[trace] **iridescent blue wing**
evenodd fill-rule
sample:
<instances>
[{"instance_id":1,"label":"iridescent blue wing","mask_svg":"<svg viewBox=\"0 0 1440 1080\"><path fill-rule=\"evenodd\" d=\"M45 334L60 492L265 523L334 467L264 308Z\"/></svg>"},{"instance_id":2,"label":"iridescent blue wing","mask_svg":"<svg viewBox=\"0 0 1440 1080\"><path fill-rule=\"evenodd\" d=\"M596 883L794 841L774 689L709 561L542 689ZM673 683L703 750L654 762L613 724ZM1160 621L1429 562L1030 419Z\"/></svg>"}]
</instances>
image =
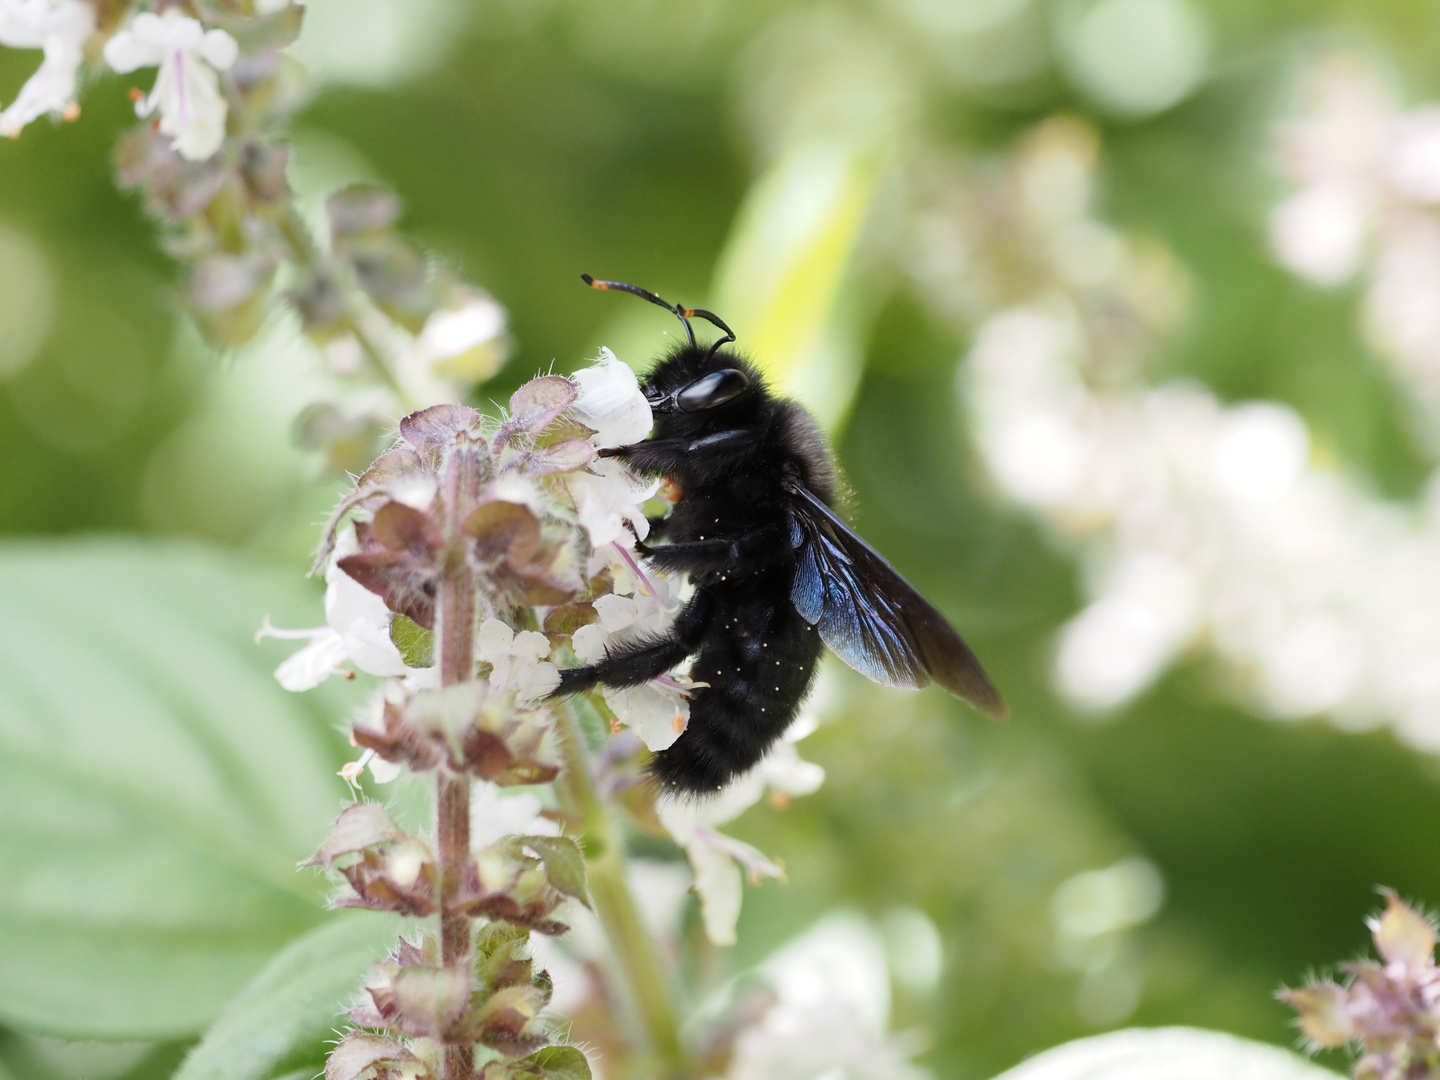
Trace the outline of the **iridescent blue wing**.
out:
<instances>
[{"instance_id":1,"label":"iridescent blue wing","mask_svg":"<svg viewBox=\"0 0 1440 1080\"><path fill-rule=\"evenodd\" d=\"M1008 709L972 651L939 611L917 592L880 554L864 542L833 510L801 484L793 480L786 485L794 496L791 541L798 563L791 599L800 615L818 630L826 645L849 666L879 684L901 688L920 688L933 681L987 715L1004 719Z\"/></svg>"}]
</instances>

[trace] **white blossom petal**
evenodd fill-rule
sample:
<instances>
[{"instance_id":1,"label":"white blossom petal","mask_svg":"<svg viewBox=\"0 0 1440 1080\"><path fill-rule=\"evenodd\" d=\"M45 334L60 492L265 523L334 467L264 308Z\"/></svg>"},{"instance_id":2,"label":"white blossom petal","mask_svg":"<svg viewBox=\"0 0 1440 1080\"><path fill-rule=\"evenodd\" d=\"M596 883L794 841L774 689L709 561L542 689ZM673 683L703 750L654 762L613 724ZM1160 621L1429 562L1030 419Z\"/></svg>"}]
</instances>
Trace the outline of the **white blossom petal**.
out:
<instances>
[{"instance_id":1,"label":"white blossom petal","mask_svg":"<svg viewBox=\"0 0 1440 1080\"><path fill-rule=\"evenodd\" d=\"M643 540L648 534L649 524L643 509L643 504L659 490L660 480L635 477L619 462L612 459L599 459L590 463L586 470L568 474L565 481L574 499L578 518L595 548L616 542L631 544L633 540L631 529Z\"/></svg>"},{"instance_id":2,"label":"white blossom petal","mask_svg":"<svg viewBox=\"0 0 1440 1080\"><path fill-rule=\"evenodd\" d=\"M547 661L542 661L532 666L516 681L516 694L523 701L533 701L541 699L557 688L560 683L560 673L555 665Z\"/></svg>"},{"instance_id":3,"label":"white blossom petal","mask_svg":"<svg viewBox=\"0 0 1440 1080\"><path fill-rule=\"evenodd\" d=\"M514 636L511 651L513 655L529 664L535 664L547 657L551 650L550 642L546 635L537 631L524 631Z\"/></svg>"},{"instance_id":4,"label":"white blossom petal","mask_svg":"<svg viewBox=\"0 0 1440 1080\"><path fill-rule=\"evenodd\" d=\"M367 764L374 780L378 783L389 783L395 781L404 770L404 766L398 763L392 763L376 755L372 757Z\"/></svg>"},{"instance_id":5,"label":"white blossom petal","mask_svg":"<svg viewBox=\"0 0 1440 1080\"><path fill-rule=\"evenodd\" d=\"M501 620L492 617L484 619L476 639L476 654L479 659L492 663L510 655L512 645L515 638L514 630Z\"/></svg>"},{"instance_id":6,"label":"white blossom petal","mask_svg":"<svg viewBox=\"0 0 1440 1080\"><path fill-rule=\"evenodd\" d=\"M643 440L650 431L653 421L650 407L639 387L636 375L630 367L617 359L609 349L603 348L595 365L578 370L572 377L580 389L580 395L570 411L578 420L596 431L591 441L599 448L623 446Z\"/></svg>"},{"instance_id":7,"label":"white blossom petal","mask_svg":"<svg viewBox=\"0 0 1440 1080\"><path fill-rule=\"evenodd\" d=\"M542 816L542 803L537 796L529 792L505 795L498 786L490 782L477 780L472 783L470 839L472 850L480 850L509 835L557 835L561 832L558 824Z\"/></svg>"},{"instance_id":8,"label":"white blossom petal","mask_svg":"<svg viewBox=\"0 0 1440 1080\"><path fill-rule=\"evenodd\" d=\"M825 778L825 770L820 765L803 760L791 742L783 741L775 746L755 769L769 789L794 797L812 794L822 786Z\"/></svg>"},{"instance_id":9,"label":"white blossom petal","mask_svg":"<svg viewBox=\"0 0 1440 1080\"><path fill-rule=\"evenodd\" d=\"M135 16L128 27L113 36L104 49L105 60L116 72L127 73L140 67L159 66L152 93L136 104L137 115L146 116L159 110L161 131L170 136L175 150L188 160L204 160L213 155L223 141L229 107L219 88L217 71L229 68L238 57L238 44L225 30L205 31L199 22L170 7L162 16L147 12Z\"/></svg>"},{"instance_id":10,"label":"white blossom petal","mask_svg":"<svg viewBox=\"0 0 1440 1080\"><path fill-rule=\"evenodd\" d=\"M609 634L600 623L592 623L577 629L572 636L571 643L576 656L584 663L589 664L604 658L606 654L606 644Z\"/></svg>"},{"instance_id":11,"label":"white blossom petal","mask_svg":"<svg viewBox=\"0 0 1440 1080\"><path fill-rule=\"evenodd\" d=\"M505 332L507 318L504 308L488 296L479 296L457 308L440 309L430 315L415 342L416 357L422 362L428 364L454 360L495 341Z\"/></svg>"},{"instance_id":12,"label":"white blossom petal","mask_svg":"<svg viewBox=\"0 0 1440 1080\"><path fill-rule=\"evenodd\" d=\"M654 682L635 687L604 688L605 700L621 722L635 730L650 751L664 750L673 745L688 725L690 706L683 694Z\"/></svg>"},{"instance_id":13,"label":"white blossom petal","mask_svg":"<svg viewBox=\"0 0 1440 1080\"><path fill-rule=\"evenodd\" d=\"M600 619L600 625L610 634L630 626L641 616L641 604L633 597L608 594L596 599L593 604Z\"/></svg>"},{"instance_id":14,"label":"white blossom petal","mask_svg":"<svg viewBox=\"0 0 1440 1080\"><path fill-rule=\"evenodd\" d=\"M228 70L238 58L238 43L228 32L218 29L213 29L205 32L197 51L213 67L221 71Z\"/></svg>"},{"instance_id":15,"label":"white blossom petal","mask_svg":"<svg viewBox=\"0 0 1440 1080\"><path fill-rule=\"evenodd\" d=\"M348 655L343 638L332 630L326 630L317 635L312 642L289 657L278 666L273 675L285 691L300 692L312 689L332 675L339 672Z\"/></svg>"},{"instance_id":16,"label":"white blossom petal","mask_svg":"<svg viewBox=\"0 0 1440 1080\"><path fill-rule=\"evenodd\" d=\"M73 117L78 71L82 61L84 44L94 31L93 8L79 0L5 0L0 6L0 43L15 48L42 48L43 56L40 66L22 87L16 98L0 115L0 136L16 137L25 126L46 114Z\"/></svg>"},{"instance_id":17,"label":"white blossom petal","mask_svg":"<svg viewBox=\"0 0 1440 1080\"><path fill-rule=\"evenodd\" d=\"M716 946L733 946L737 939L736 929L743 899L743 882L740 868L729 855L703 844L693 844L685 848L695 876L695 888L700 898L702 919L708 940Z\"/></svg>"}]
</instances>

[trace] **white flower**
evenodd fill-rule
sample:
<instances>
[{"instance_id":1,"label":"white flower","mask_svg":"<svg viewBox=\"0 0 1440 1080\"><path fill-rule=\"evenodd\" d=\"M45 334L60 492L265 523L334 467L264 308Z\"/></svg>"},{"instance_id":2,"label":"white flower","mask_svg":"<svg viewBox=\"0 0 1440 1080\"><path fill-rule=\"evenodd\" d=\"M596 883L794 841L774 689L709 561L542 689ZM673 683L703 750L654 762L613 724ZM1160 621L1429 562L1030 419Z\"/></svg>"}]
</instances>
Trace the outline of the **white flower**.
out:
<instances>
[{"instance_id":1,"label":"white flower","mask_svg":"<svg viewBox=\"0 0 1440 1080\"><path fill-rule=\"evenodd\" d=\"M906 1034L886 1034L889 1005L889 975L885 951L873 926L856 915L831 914L766 960L758 972L774 989L777 1001L758 1021L738 1035L727 1077L733 1080L922 1080L930 1075L909 1060L921 1049L921 1040Z\"/></svg>"},{"instance_id":2,"label":"white flower","mask_svg":"<svg viewBox=\"0 0 1440 1080\"><path fill-rule=\"evenodd\" d=\"M487 781L476 780L472 785L470 842L473 851L485 848L507 836L516 835L559 835L561 831L559 824L543 816L541 800L533 793L503 794L498 786Z\"/></svg>"},{"instance_id":3,"label":"white flower","mask_svg":"<svg viewBox=\"0 0 1440 1080\"><path fill-rule=\"evenodd\" d=\"M648 523L642 507L658 491L660 480L638 477L617 460L598 458L584 470L565 477L582 527L586 530L594 550L616 542L629 546L633 535L643 540L648 534ZM590 441L599 449L628 445L646 438L652 424L651 411L632 370L604 348L596 364L576 372L573 377L581 392L569 412L574 419L595 430Z\"/></svg>"},{"instance_id":4,"label":"white flower","mask_svg":"<svg viewBox=\"0 0 1440 1080\"><path fill-rule=\"evenodd\" d=\"M645 574L619 545L609 545L601 564L611 564L615 591L593 601L600 620L578 629L571 638L578 659L591 664L606 657L609 645L665 632L675 609L671 580L659 574ZM605 700L620 722L634 729L652 752L671 747L687 727L690 709L688 695L694 686L678 675L670 675L636 687L601 687Z\"/></svg>"},{"instance_id":5,"label":"white flower","mask_svg":"<svg viewBox=\"0 0 1440 1080\"><path fill-rule=\"evenodd\" d=\"M742 897L742 867L753 885L765 877L783 878L783 868L754 847L718 831L716 827L729 822L760 800L767 787L785 797L813 793L823 782L824 770L800 759L792 744L815 729L812 717L799 716L780 744L756 767L737 780L715 798L701 802L663 799L657 803L657 815L674 840L685 850L695 876L695 888L700 897L702 918L709 940L715 945L734 945Z\"/></svg>"},{"instance_id":6,"label":"white flower","mask_svg":"<svg viewBox=\"0 0 1440 1080\"><path fill-rule=\"evenodd\" d=\"M394 351L398 354L397 378L415 402L434 404L462 399L470 387L491 377L503 364L508 357L507 316L505 309L488 295L473 291L431 314L418 335L407 341L391 327L380 325L373 332L382 338L392 338Z\"/></svg>"},{"instance_id":7,"label":"white flower","mask_svg":"<svg viewBox=\"0 0 1440 1080\"><path fill-rule=\"evenodd\" d=\"M354 530L347 530L337 542L335 556L326 574L327 587L325 605L327 626L312 629L282 630L269 626L268 618L255 638L309 639L310 643L283 662L275 671L275 677L286 690L297 692L311 689L332 675L346 673L342 665L349 663L370 674L384 676L399 676L409 671L390 637L390 612L381 598L363 587L338 567L338 560L355 551Z\"/></svg>"},{"instance_id":8,"label":"white flower","mask_svg":"<svg viewBox=\"0 0 1440 1080\"><path fill-rule=\"evenodd\" d=\"M48 113L72 119L78 114L75 96L78 70L82 60L82 47L95 29L92 7L80 0L0 0L0 44L15 48L44 50L41 65L24 85L14 101L0 113L0 135L15 138L28 123Z\"/></svg>"},{"instance_id":9,"label":"white flower","mask_svg":"<svg viewBox=\"0 0 1440 1080\"><path fill-rule=\"evenodd\" d=\"M637 535L643 541L650 529L643 505L659 490L660 480L643 478L632 473L621 463L612 459L596 459L587 466L587 470L566 474L565 481L575 503L578 518L594 548L617 542L630 546Z\"/></svg>"},{"instance_id":10,"label":"white flower","mask_svg":"<svg viewBox=\"0 0 1440 1080\"><path fill-rule=\"evenodd\" d=\"M559 671L547 660L551 647L548 639L542 632L524 631L518 634L500 619L487 618L482 623L476 642L476 657L493 665L489 680L496 691L513 690L521 700L534 700L542 697L559 685Z\"/></svg>"},{"instance_id":11,"label":"white flower","mask_svg":"<svg viewBox=\"0 0 1440 1080\"><path fill-rule=\"evenodd\" d=\"M222 29L205 30L200 23L172 7L160 15L140 13L105 45L104 56L111 69L124 74L142 67L159 66L152 92L136 103L137 116L146 117L160 110L160 130L171 137L177 153L192 161L204 161L216 153L224 138L228 106L219 89L217 71L229 69L238 57L238 46L234 38Z\"/></svg>"},{"instance_id":12,"label":"white flower","mask_svg":"<svg viewBox=\"0 0 1440 1080\"><path fill-rule=\"evenodd\" d=\"M570 410L579 421L596 430L592 440L598 448L616 447L633 444L644 439L651 429L653 421L650 405L640 390L637 379L632 369L621 361L607 348L603 348L595 365L577 371L572 377L580 389L580 397Z\"/></svg>"}]
</instances>

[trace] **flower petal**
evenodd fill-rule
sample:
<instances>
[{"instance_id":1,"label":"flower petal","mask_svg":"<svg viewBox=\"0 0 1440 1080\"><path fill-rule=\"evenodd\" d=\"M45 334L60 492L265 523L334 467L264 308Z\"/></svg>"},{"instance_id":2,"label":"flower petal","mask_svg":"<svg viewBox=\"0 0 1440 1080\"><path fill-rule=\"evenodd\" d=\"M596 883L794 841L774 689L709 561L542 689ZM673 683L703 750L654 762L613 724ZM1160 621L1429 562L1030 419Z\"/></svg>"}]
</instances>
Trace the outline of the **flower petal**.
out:
<instances>
[{"instance_id":1,"label":"flower petal","mask_svg":"<svg viewBox=\"0 0 1440 1080\"><path fill-rule=\"evenodd\" d=\"M621 721L636 731L649 750L656 751L667 749L679 738L688 723L690 704L682 695L652 682L641 686L625 688L607 688L604 692L605 700Z\"/></svg>"},{"instance_id":2,"label":"flower petal","mask_svg":"<svg viewBox=\"0 0 1440 1080\"><path fill-rule=\"evenodd\" d=\"M602 349L596 364L576 371L573 377L580 390L580 397L570 409L575 418L596 431L591 441L600 448L628 445L643 440L650 431L653 421L650 407L639 387L634 371L627 365L617 359L609 349Z\"/></svg>"},{"instance_id":3,"label":"flower petal","mask_svg":"<svg viewBox=\"0 0 1440 1080\"><path fill-rule=\"evenodd\" d=\"M509 656L515 636L514 630L501 620L491 617L483 621L476 638L476 655L480 659L494 664L502 658Z\"/></svg>"},{"instance_id":4,"label":"flower petal","mask_svg":"<svg viewBox=\"0 0 1440 1080\"><path fill-rule=\"evenodd\" d=\"M162 51L149 42L141 41L132 30L122 30L107 41L103 50L103 56L108 66L117 73L126 74L144 66L155 66L160 62ZM137 20L145 16L137 16Z\"/></svg>"},{"instance_id":5,"label":"flower petal","mask_svg":"<svg viewBox=\"0 0 1440 1080\"><path fill-rule=\"evenodd\" d=\"M524 631L515 635L511 649L512 654L532 665L548 657L551 650L551 644L545 634L535 631Z\"/></svg>"},{"instance_id":6,"label":"flower petal","mask_svg":"<svg viewBox=\"0 0 1440 1080\"><path fill-rule=\"evenodd\" d=\"M332 630L323 633L306 646L290 656L275 669L274 676L283 688L292 692L302 692L313 688L338 671L340 666L347 658L348 654L342 637Z\"/></svg>"},{"instance_id":7,"label":"flower petal","mask_svg":"<svg viewBox=\"0 0 1440 1080\"><path fill-rule=\"evenodd\" d=\"M217 70L226 70L232 66L238 57L239 50L237 41L226 31L219 29L213 29L205 32L199 47L199 54Z\"/></svg>"},{"instance_id":8,"label":"flower petal","mask_svg":"<svg viewBox=\"0 0 1440 1080\"><path fill-rule=\"evenodd\" d=\"M584 663L593 663L605 657L606 653L605 645L609 635L600 623L591 623L576 630L573 634L571 640L572 647L577 657Z\"/></svg>"},{"instance_id":9,"label":"flower petal","mask_svg":"<svg viewBox=\"0 0 1440 1080\"><path fill-rule=\"evenodd\" d=\"M715 946L733 946L737 941L736 931L743 895L743 885L741 871L735 862L725 854L704 844L692 844L685 848L695 875L695 888L700 897L702 918L707 937Z\"/></svg>"}]
</instances>

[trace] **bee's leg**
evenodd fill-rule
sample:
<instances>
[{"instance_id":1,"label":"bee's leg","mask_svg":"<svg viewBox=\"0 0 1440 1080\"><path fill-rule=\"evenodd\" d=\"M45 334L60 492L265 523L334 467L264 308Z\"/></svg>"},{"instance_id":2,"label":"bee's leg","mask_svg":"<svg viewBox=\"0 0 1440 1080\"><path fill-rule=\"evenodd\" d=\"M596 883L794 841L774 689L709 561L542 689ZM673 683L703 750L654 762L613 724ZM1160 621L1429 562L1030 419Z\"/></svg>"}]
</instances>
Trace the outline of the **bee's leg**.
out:
<instances>
[{"instance_id":1,"label":"bee's leg","mask_svg":"<svg viewBox=\"0 0 1440 1080\"><path fill-rule=\"evenodd\" d=\"M668 544L656 548L641 544L639 548L651 564L661 569L674 572L697 572L766 565L790 553L787 528L776 525L766 525L746 533L728 537L700 539Z\"/></svg>"},{"instance_id":2,"label":"bee's leg","mask_svg":"<svg viewBox=\"0 0 1440 1080\"><path fill-rule=\"evenodd\" d=\"M590 665L561 671L561 683L549 696L555 697L583 691L599 684L619 687L640 685L664 674L695 651L710 625L713 607L709 594L703 589L697 591L663 638L643 638L608 649L606 658Z\"/></svg>"},{"instance_id":3,"label":"bee's leg","mask_svg":"<svg viewBox=\"0 0 1440 1080\"><path fill-rule=\"evenodd\" d=\"M653 439L627 446L602 449L599 456L618 458L625 461L639 471L654 474L670 474L684 466L693 471L698 454L701 460L709 459L723 463L730 454L749 452L760 439L760 432L742 428L723 431L693 439Z\"/></svg>"}]
</instances>

